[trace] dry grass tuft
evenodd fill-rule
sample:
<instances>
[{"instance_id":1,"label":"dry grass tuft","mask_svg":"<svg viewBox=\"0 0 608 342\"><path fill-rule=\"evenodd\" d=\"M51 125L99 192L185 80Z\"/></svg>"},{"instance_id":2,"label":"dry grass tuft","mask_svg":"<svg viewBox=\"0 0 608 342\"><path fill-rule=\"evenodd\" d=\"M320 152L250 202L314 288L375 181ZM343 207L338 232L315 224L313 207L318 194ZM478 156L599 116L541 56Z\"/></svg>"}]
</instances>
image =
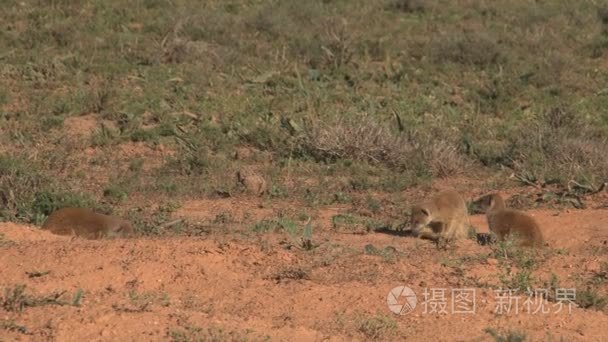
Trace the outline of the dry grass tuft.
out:
<instances>
[{"instance_id":1,"label":"dry grass tuft","mask_svg":"<svg viewBox=\"0 0 608 342\"><path fill-rule=\"evenodd\" d=\"M416 131L410 134L396 132L378 120L365 115L354 118L341 118L334 122L330 123L317 122L313 124L306 137L305 143L311 154L323 159L333 160L340 159L349 159L362 160L373 163L383 164L389 167L405 170L415 170L423 168L436 177L445 177L463 172L469 163L466 157L462 154L457 145L447 140L438 138L439 134L426 131Z\"/></svg>"}]
</instances>

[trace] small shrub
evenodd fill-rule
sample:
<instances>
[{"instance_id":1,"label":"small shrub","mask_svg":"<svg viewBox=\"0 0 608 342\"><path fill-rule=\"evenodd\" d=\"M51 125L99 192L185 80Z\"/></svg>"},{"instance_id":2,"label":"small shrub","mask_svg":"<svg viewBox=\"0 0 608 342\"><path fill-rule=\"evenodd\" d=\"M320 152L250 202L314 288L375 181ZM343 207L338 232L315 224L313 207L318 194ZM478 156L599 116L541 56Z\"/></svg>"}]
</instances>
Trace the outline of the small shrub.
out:
<instances>
[{"instance_id":1,"label":"small shrub","mask_svg":"<svg viewBox=\"0 0 608 342\"><path fill-rule=\"evenodd\" d=\"M428 131L418 131L409 135L396 133L378 120L366 115L362 115L347 119L341 118L334 122L315 122L310 125L304 136L300 138L299 146L318 160L331 161L352 159L372 163L381 163L391 168L402 171L408 171L418 174L420 170L429 170L432 175L443 177L457 173L462 172L469 163L454 143L447 140L438 139L436 133ZM356 183L356 190L365 188L366 182L360 182L364 179L361 175Z\"/></svg>"}]
</instances>

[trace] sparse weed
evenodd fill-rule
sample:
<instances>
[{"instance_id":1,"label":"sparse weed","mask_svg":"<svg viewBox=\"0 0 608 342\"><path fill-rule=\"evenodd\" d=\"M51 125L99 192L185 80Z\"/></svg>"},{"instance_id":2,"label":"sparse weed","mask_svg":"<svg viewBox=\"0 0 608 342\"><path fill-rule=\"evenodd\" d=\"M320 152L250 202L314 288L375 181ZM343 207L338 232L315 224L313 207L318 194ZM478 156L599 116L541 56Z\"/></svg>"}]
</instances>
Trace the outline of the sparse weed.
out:
<instances>
[{"instance_id":1,"label":"sparse weed","mask_svg":"<svg viewBox=\"0 0 608 342\"><path fill-rule=\"evenodd\" d=\"M366 205L369 210L373 213L378 213L382 208L382 207L379 201L370 196L369 195L366 199Z\"/></svg>"},{"instance_id":2,"label":"sparse weed","mask_svg":"<svg viewBox=\"0 0 608 342\"><path fill-rule=\"evenodd\" d=\"M268 232L277 232L282 230L286 232L291 241L288 247L296 247L303 250L311 250L318 246L313 243L313 227L310 216L307 222L303 226L286 217L281 217L277 219L265 220L255 223L251 229L255 232L261 233Z\"/></svg>"},{"instance_id":3,"label":"sparse weed","mask_svg":"<svg viewBox=\"0 0 608 342\"><path fill-rule=\"evenodd\" d=\"M227 224L232 223L234 222L234 218L230 212L222 212L218 214L217 214L213 221L214 223L219 224Z\"/></svg>"},{"instance_id":4,"label":"sparse weed","mask_svg":"<svg viewBox=\"0 0 608 342\"><path fill-rule=\"evenodd\" d=\"M397 258L398 254L397 250L392 246L387 246L381 249L379 249L371 244L367 244L369 245L364 246L364 253L370 255L374 255L382 257L385 262L391 263L395 262L396 258Z\"/></svg>"},{"instance_id":5,"label":"sparse weed","mask_svg":"<svg viewBox=\"0 0 608 342\"><path fill-rule=\"evenodd\" d=\"M517 243L517 237L512 236L493 245L493 254L500 262L502 268L502 272L499 277L503 287L508 289L524 291L533 287L533 283L532 270L537 266L538 262L536 255L534 251L519 247Z\"/></svg>"},{"instance_id":6,"label":"sparse weed","mask_svg":"<svg viewBox=\"0 0 608 342\"><path fill-rule=\"evenodd\" d=\"M551 274L550 279L544 283L544 287L543 288L547 290L547 298L545 298L549 301L555 301L556 299L556 292L559 287L560 289L560 285L559 280L556 274L552 273Z\"/></svg>"},{"instance_id":7,"label":"sparse weed","mask_svg":"<svg viewBox=\"0 0 608 342\"><path fill-rule=\"evenodd\" d=\"M130 303L128 304L113 304L113 309L117 311L128 312L143 312L150 311L152 305L160 305L165 307L170 306L171 303L169 295L165 292L145 292L139 293L135 291L129 291L128 296Z\"/></svg>"},{"instance_id":8,"label":"sparse weed","mask_svg":"<svg viewBox=\"0 0 608 342\"><path fill-rule=\"evenodd\" d=\"M10 246L14 244L15 243L7 239L5 235L2 233L0 233L0 247Z\"/></svg>"},{"instance_id":9,"label":"sparse weed","mask_svg":"<svg viewBox=\"0 0 608 342\"><path fill-rule=\"evenodd\" d=\"M82 299L84 295L84 290L80 288L79 288L74 295L74 296L71 303L72 306L80 306L81 304Z\"/></svg>"},{"instance_id":10,"label":"sparse weed","mask_svg":"<svg viewBox=\"0 0 608 342\"><path fill-rule=\"evenodd\" d=\"M397 325L394 319L388 316L382 314L378 314L374 316L365 316L361 315L355 319L356 328L360 332L367 338L373 340L384 340L389 338L396 332Z\"/></svg>"},{"instance_id":11,"label":"sparse weed","mask_svg":"<svg viewBox=\"0 0 608 342\"><path fill-rule=\"evenodd\" d=\"M266 342L270 340L270 337L257 334L250 330L234 330L218 326L214 326L203 328L189 325L185 327L173 328L168 330L167 334L172 342L210 341L227 341L250 342Z\"/></svg>"},{"instance_id":12,"label":"sparse weed","mask_svg":"<svg viewBox=\"0 0 608 342\"><path fill-rule=\"evenodd\" d=\"M30 278L36 278L44 276L50 273L50 271L46 270L48 271L39 271L25 272L28 276Z\"/></svg>"},{"instance_id":13,"label":"sparse weed","mask_svg":"<svg viewBox=\"0 0 608 342\"><path fill-rule=\"evenodd\" d=\"M603 296L599 293L597 289L588 288L581 291L577 291L576 295L576 299L575 301L578 306L585 309L589 308L593 308L597 310L603 310L608 304L608 297Z\"/></svg>"},{"instance_id":14,"label":"sparse weed","mask_svg":"<svg viewBox=\"0 0 608 342\"><path fill-rule=\"evenodd\" d=\"M22 334L28 334L28 330L26 326L18 324L12 320L0 320L0 330L13 331L18 332Z\"/></svg>"},{"instance_id":15,"label":"sparse weed","mask_svg":"<svg viewBox=\"0 0 608 342\"><path fill-rule=\"evenodd\" d=\"M277 282L282 282L288 280L305 280L310 279L309 271L303 268L295 266L296 267L284 267L280 269L276 272L269 276L268 278L273 280Z\"/></svg>"},{"instance_id":16,"label":"sparse weed","mask_svg":"<svg viewBox=\"0 0 608 342\"><path fill-rule=\"evenodd\" d=\"M272 231L276 232L282 228L281 224L276 220L263 220L254 224L251 228L252 231L262 233Z\"/></svg>"},{"instance_id":17,"label":"sparse weed","mask_svg":"<svg viewBox=\"0 0 608 342\"><path fill-rule=\"evenodd\" d=\"M26 307L31 307L47 305L64 305L67 303L60 299L66 291L58 292L54 292L46 296L35 297L25 294L25 285L20 284L13 287L8 287L4 289L4 296L0 302L4 310L9 311L22 312Z\"/></svg>"},{"instance_id":18,"label":"sparse weed","mask_svg":"<svg viewBox=\"0 0 608 342\"><path fill-rule=\"evenodd\" d=\"M605 261L600 264L600 268L599 270L595 272L591 281L592 284L599 285L608 283L608 262ZM0 245L1 243L1 236L0 238Z\"/></svg>"},{"instance_id":19,"label":"sparse weed","mask_svg":"<svg viewBox=\"0 0 608 342\"><path fill-rule=\"evenodd\" d=\"M532 275L530 270L526 269L520 269L513 273L512 268L506 267L503 272L503 273L498 276L500 280L504 289L519 291L525 291L529 289L533 288L533 280Z\"/></svg>"},{"instance_id":20,"label":"sparse weed","mask_svg":"<svg viewBox=\"0 0 608 342\"><path fill-rule=\"evenodd\" d=\"M531 269L535 267L537 262L535 251L519 247L517 237L512 235L506 239L497 243L492 246L494 257L505 262L513 262L518 267L524 269Z\"/></svg>"},{"instance_id":21,"label":"sparse weed","mask_svg":"<svg viewBox=\"0 0 608 342\"><path fill-rule=\"evenodd\" d=\"M377 223L371 220L350 214L337 214L332 217L332 225L333 229L339 232L349 233L354 234L366 234L373 230L377 224Z\"/></svg>"},{"instance_id":22,"label":"sparse weed","mask_svg":"<svg viewBox=\"0 0 608 342\"><path fill-rule=\"evenodd\" d=\"M483 331L487 333L493 338L495 342L522 342L527 341L526 334L522 332L509 330L503 333L500 333L496 330L492 328L487 328Z\"/></svg>"}]
</instances>

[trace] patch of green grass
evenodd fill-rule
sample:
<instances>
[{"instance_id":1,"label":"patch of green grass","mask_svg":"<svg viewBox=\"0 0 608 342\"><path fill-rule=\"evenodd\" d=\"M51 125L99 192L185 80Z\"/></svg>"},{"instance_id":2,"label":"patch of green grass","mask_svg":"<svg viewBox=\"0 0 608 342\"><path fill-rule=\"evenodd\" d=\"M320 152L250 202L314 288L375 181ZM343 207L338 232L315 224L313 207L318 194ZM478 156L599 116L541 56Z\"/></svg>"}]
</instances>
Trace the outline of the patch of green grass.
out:
<instances>
[{"instance_id":1,"label":"patch of green grass","mask_svg":"<svg viewBox=\"0 0 608 342\"><path fill-rule=\"evenodd\" d=\"M342 192L338 192L333 194L333 202L335 203L344 204L349 203L353 200L348 195Z\"/></svg>"},{"instance_id":2,"label":"patch of green grass","mask_svg":"<svg viewBox=\"0 0 608 342\"><path fill-rule=\"evenodd\" d=\"M504 240L498 242L492 246L493 255L499 260L513 264L520 268L527 269L531 269L535 267L538 261L534 250L527 249L519 246L516 237L512 236Z\"/></svg>"},{"instance_id":3,"label":"patch of green grass","mask_svg":"<svg viewBox=\"0 0 608 342\"><path fill-rule=\"evenodd\" d=\"M263 220L254 224L251 228L252 231L260 233L269 232L276 232L282 229L283 226L279 220Z\"/></svg>"},{"instance_id":4,"label":"patch of green grass","mask_svg":"<svg viewBox=\"0 0 608 342\"><path fill-rule=\"evenodd\" d=\"M50 116L45 118L44 118L41 124L42 125L42 129L46 131L49 130L56 128L60 128L63 127L64 119L63 117L59 116Z\"/></svg>"},{"instance_id":5,"label":"patch of green grass","mask_svg":"<svg viewBox=\"0 0 608 342\"><path fill-rule=\"evenodd\" d=\"M118 130L114 129L102 124L98 130L92 135L91 140L91 147L105 147L117 144L120 142L121 136L120 132Z\"/></svg>"},{"instance_id":6,"label":"patch of green grass","mask_svg":"<svg viewBox=\"0 0 608 342\"><path fill-rule=\"evenodd\" d=\"M492 246L492 254L499 260L502 271L499 277L503 287L509 289L525 291L526 289L533 288L533 284L534 280L532 276L532 272L539 262L537 258L536 251L523 248L518 246L517 240L514 236L502 241L500 241Z\"/></svg>"},{"instance_id":7,"label":"patch of green grass","mask_svg":"<svg viewBox=\"0 0 608 342\"><path fill-rule=\"evenodd\" d=\"M100 207L92 197L86 194L67 192L62 192L54 191L50 192L44 191L44 192L35 193L33 202L30 209L35 224L41 224L46 216L50 215L55 210L65 207L79 207L96 209Z\"/></svg>"},{"instance_id":8,"label":"patch of green grass","mask_svg":"<svg viewBox=\"0 0 608 342\"><path fill-rule=\"evenodd\" d=\"M138 174L134 173L132 174L124 174L118 177L109 180L103 191L103 196L107 199L119 203L127 199L128 199L130 193L136 190L139 185L139 179Z\"/></svg>"},{"instance_id":9,"label":"patch of green grass","mask_svg":"<svg viewBox=\"0 0 608 342\"><path fill-rule=\"evenodd\" d=\"M48 215L59 208L70 206L75 207L99 208L96 200L86 193L75 192L62 190L57 182L53 181L49 175L39 171L39 165L24 159L0 155L0 197L5 198L5 204L0 211L0 217L5 219L23 221L40 225Z\"/></svg>"},{"instance_id":10,"label":"patch of green grass","mask_svg":"<svg viewBox=\"0 0 608 342\"><path fill-rule=\"evenodd\" d=\"M313 243L313 226L310 217L305 217L308 219L305 225L301 225L286 217L279 217L281 218L263 220L256 223L251 227L251 230L258 233L285 231L291 240L290 246L294 246L300 249L307 250L311 250L318 246Z\"/></svg>"},{"instance_id":11,"label":"patch of green grass","mask_svg":"<svg viewBox=\"0 0 608 342\"><path fill-rule=\"evenodd\" d=\"M270 199L303 198L309 206L352 202L352 192L364 191L397 193L436 178L450 177L479 169L523 175L540 183L555 182L565 186L571 179L596 185L608 178L607 144L608 122L605 74L596 65L608 47L605 6L594 3L543 2L530 6L527 0L492 3L457 1L437 5L418 0L356 1L284 1L273 3L238 0L219 6L201 6L198 1L181 1L173 7L161 1L146 1L137 7L113 0L84 7L72 2L50 2L28 7L10 6L0 14L0 22L8 22L0 41L0 145L12 155L32 156L21 174L4 170L0 159L0 193L2 218L32 222L41 220L31 209L35 189L39 192L73 192L89 194L98 202L109 200L114 207L135 206L119 199L142 196L184 200L194 196L237 195L231 172L240 163L266 163L271 174ZM120 183L108 184L105 198L98 186L128 159L117 146L134 141L163 150L170 159L160 163L130 162L129 169L138 175L137 187L122 192ZM86 113L98 120L86 146L67 138L67 120ZM236 147L254 147L267 160L235 160L232 156ZM318 187L303 186L301 180L325 178ZM367 208L377 214L385 208L370 200Z\"/></svg>"},{"instance_id":12,"label":"patch of green grass","mask_svg":"<svg viewBox=\"0 0 608 342\"><path fill-rule=\"evenodd\" d=\"M382 208L382 207L379 201L370 196L367 196L366 199L366 205L369 210L373 213L375 214L379 213Z\"/></svg>"},{"instance_id":13,"label":"patch of green grass","mask_svg":"<svg viewBox=\"0 0 608 342\"><path fill-rule=\"evenodd\" d=\"M136 159L132 159L129 164L129 171L136 173L141 171L145 162L146 161L142 158L134 158Z\"/></svg>"},{"instance_id":14,"label":"patch of green grass","mask_svg":"<svg viewBox=\"0 0 608 342\"><path fill-rule=\"evenodd\" d=\"M503 273L498 276L502 284L503 288L520 291L524 291L528 289L533 288L533 281L532 272L527 269L521 269L514 272L508 267L504 269Z\"/></svg>"}]
</instances>

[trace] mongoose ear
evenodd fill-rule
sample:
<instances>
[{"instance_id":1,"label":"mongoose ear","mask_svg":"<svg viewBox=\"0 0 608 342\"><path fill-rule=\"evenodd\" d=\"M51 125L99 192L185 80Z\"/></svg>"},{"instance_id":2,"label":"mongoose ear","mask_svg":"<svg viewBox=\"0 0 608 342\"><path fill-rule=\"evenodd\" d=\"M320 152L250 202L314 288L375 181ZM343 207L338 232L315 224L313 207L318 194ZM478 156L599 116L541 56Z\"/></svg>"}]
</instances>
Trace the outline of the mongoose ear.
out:
<instances>
[{"instance_id":1,"label":"mongoose ear","mask_svg":"<svg viewBox=\"0 0 608 342\"><path fill-rule=\"evenodd\" d=\"M429 216L431 215L429 213L428 210L423 208L422 211L424 215Z\"/></svg>"}]
</instances>

